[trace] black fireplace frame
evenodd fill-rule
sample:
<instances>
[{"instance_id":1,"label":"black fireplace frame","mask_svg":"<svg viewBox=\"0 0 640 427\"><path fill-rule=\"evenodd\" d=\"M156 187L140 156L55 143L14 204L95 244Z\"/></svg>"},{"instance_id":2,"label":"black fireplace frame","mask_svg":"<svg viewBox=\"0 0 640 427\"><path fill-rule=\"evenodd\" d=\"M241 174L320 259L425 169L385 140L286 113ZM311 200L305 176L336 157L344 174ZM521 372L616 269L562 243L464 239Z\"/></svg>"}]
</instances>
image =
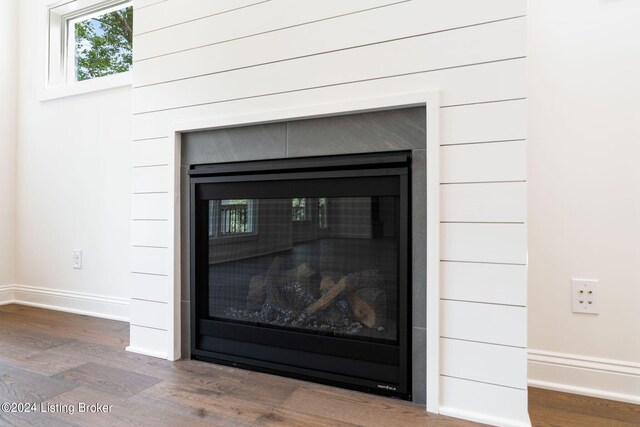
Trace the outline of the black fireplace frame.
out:
<instances>
[{"instance_id":1,"label":"black fireplace frame","mask_svg":"<svg viewBox=\"0 0 640 427\"><path fill-rule=\"evenodd\" d=\"M190 166L190 241L191 333L191 357L194 359L297 378L404 399L411 400L411 224L410 151L283 159L198 165ZM207 218L204 200L237 197L237 187L248 182L262 182L262 189L255 197L265 198L283 196L279 188L284 182L303 192L306 197L345 196L377 196L390 191L399 196L400 218L398 280L398 345L236 323L210 318L208 314L208 235L200 230L206 230ZM327 178L337 183L334 194L327 194L327 187L315 189L314 184ZM368 188L362 188L362 181L368 181ZM329 369L319 369L312 366L332 367ZM250 357L259 353L261 358Z\"/></svg>"}]
</instances>

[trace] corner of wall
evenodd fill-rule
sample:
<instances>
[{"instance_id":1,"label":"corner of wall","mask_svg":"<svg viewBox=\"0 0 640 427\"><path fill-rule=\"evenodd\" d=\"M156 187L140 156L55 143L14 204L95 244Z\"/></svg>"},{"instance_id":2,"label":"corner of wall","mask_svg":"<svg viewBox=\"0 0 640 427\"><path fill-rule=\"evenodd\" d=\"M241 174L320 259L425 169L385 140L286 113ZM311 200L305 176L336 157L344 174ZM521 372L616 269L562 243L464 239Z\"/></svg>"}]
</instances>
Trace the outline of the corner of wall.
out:
<instances>
[{"instance_id":1,"label":"corner of wall","mask_svg":"<svg viewBox=\"0 0 640 427\"><path fill-rule=\"evenodd\" d=\"M4 305L11 304L14 302L14 290L12 285L6 285L4 286L0 286L0 306Z\"/></svg>"},{"instance_id":2,"label":"corner of wall","mask_svg":"<svg viewBox=\"0 0 640 427\"><path fill-rule=\"evenodd\" d=\"M1 290L15 280L15 269L16 173L16 163L18 107L17 95L18 79L18 40L17 36L18 0L0 2L0 91L2 95L0 102L0 201L0 254L0 304L6 291Z\"/></svg>"}]
</instances>

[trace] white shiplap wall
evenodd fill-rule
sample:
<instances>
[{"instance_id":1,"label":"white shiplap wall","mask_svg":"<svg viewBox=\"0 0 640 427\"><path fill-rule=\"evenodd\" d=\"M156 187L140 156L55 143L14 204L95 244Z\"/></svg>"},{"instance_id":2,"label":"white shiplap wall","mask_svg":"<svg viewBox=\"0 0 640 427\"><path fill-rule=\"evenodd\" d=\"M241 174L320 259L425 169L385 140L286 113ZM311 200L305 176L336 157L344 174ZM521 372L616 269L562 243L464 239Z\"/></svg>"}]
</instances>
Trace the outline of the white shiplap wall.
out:
<instances>
[{"instance_id":1,"label":"white shiplap wall","mask_svg":"<svg viewBox=\"0 0 640 427\"><path fill-rule=\"evenodd\" d=\"M169 351L170 306L174 285L170 272L176 255L170 252L172 201L169 194L173 150L167 134L172 123L259 112L437 89L441 96L441 374L440 409L443 413L506 425L527 424L526 359L526 0L267 0L135 0L134 132L132 202L132 261L131 350L167 357Z\"/></svg>"}]
</instances>

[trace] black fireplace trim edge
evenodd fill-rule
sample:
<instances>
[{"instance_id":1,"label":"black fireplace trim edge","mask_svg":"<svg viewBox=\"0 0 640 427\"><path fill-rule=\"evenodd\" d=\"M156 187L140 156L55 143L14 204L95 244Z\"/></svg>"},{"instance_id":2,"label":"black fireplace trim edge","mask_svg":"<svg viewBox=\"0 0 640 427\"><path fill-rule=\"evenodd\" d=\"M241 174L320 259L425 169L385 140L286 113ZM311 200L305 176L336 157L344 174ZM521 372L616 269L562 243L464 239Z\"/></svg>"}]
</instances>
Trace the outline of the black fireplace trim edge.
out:
<instances>
[{"instance_id":1,"label":"black fireplace trim edge","mask_svg":"<svg viewBox=\"0 0 640 427\"><path fill-rule=\"evenodd\" d=\"M204 176L232 175L237 174L247 175L262 174L277 172L292 173L297 171L312 172L316 170L328 171L333 170L355 170L374 166L378 168L407 167L410 163L411 152L381 152L351 155L339 155L268 160L262 160L196 165L191 165L188 173L191 177Z\"/></svg>"}]
</instances>

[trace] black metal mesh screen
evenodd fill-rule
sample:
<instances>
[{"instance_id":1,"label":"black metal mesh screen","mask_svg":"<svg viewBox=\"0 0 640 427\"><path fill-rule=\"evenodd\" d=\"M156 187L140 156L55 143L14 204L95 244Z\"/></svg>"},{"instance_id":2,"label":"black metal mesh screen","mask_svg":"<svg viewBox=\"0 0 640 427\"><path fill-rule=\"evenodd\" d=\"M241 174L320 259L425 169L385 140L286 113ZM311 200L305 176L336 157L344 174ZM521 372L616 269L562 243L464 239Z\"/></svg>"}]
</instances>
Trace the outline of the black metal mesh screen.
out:
<instances>
[{"instance_id":1,"label":"black metal mesh screen","mask_svg":"<svg viewBox=\"0 0 640 427\"><path fill-rule=\"evenodd\" d=\"M367 340L397 341L398 316L398 197L318 197L314 198L249 199L210 200L208 205L209 263L209 316L215 319Z\"/></svg>"}]
</instances>

